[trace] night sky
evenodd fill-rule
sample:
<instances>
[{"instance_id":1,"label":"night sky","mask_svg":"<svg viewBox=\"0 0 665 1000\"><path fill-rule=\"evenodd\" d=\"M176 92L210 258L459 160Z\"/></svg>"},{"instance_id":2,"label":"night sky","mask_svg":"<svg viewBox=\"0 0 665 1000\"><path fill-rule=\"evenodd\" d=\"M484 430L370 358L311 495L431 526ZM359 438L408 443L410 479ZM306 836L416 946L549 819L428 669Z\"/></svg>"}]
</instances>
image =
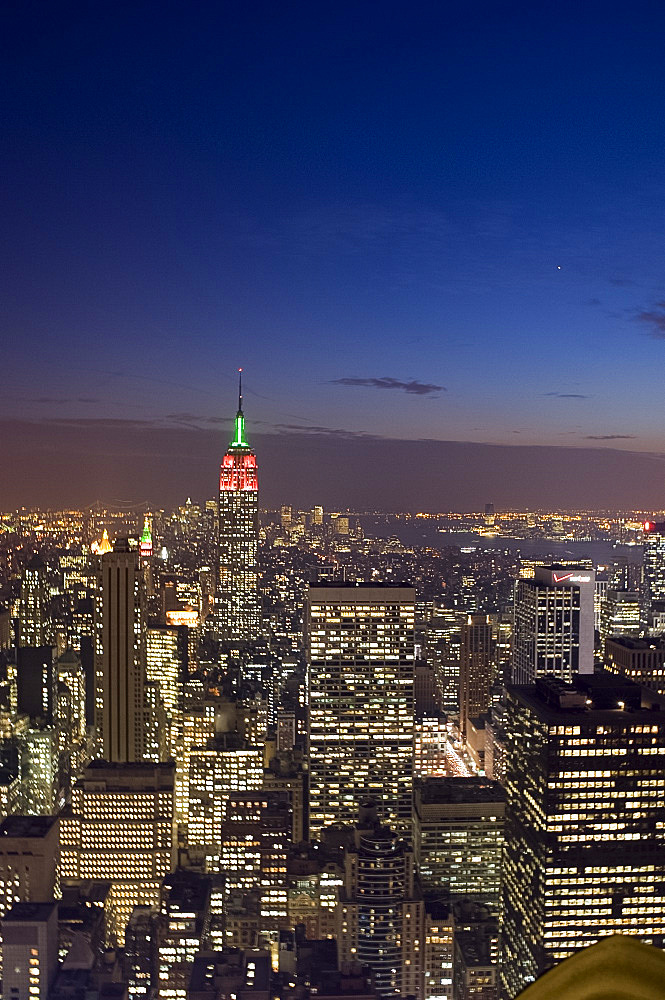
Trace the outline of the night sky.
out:
<instances>
[{"instance_id":1,"label":"night sky","mask_svg":"<svg viewBox=\"0 0 665 1000\"><path fill-rule=\"evenodd\" d=\"M665 8L662 3L294 3L28 3L3 7L0 321L2 346L0 505L86 503L99 499L147 499L160 505L213 495L235 405L235 370L245 367L247 431L259 454L263 502L440 509L484 504L663 507L665 312Z\"/></svg>"}]
</instances>

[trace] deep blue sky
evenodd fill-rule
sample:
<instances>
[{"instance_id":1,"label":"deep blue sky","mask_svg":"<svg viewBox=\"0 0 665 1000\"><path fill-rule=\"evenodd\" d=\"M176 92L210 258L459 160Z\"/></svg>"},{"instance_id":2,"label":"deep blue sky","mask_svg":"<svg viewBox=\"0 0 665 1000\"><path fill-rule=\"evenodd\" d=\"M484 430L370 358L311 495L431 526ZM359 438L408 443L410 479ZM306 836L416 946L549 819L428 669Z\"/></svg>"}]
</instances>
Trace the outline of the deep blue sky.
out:
<instances>
[{"instance_id":1,"label":"deep blue sky","mask_svg":"<svg viewBox=\"0 0 665 1000\"><path fill-rule=\"evenodd\" d=\"M13 3L3 11L0 319L3 343L0 419L31 422L37 441L56 427L103 430L117 455L138 427L219 429L222 452L234 403L234 370L245 366L249 431L345 439L352 433L391 438L664 451L665 239L665 9L661 3L437 3Z\"/></svg>"}]
</instances>

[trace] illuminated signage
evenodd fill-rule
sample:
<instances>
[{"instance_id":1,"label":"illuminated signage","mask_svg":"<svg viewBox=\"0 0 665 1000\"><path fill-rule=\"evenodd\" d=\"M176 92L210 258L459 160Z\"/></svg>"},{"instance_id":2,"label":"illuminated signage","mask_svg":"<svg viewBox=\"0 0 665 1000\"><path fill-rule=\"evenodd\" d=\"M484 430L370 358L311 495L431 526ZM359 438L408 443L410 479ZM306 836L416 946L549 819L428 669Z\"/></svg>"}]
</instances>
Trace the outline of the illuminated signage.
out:
<instances>
[{"instance_id":1,"label":"illuminated signage","mask_svg":"<svg viewBox=\"0 0 665 1000\"><path fill-rule=\"evenodd\" d=\"M197 627L199 620L199 616L197 610L184 608L165 612L167 624L174 626L185 625L192 628Z\"/></svg>"},{"instance_id":2,"label":"illuminated signage","mask_svg":"<svg viewBox=\"0 0 665 1000\"><path fill-rule=\"evenodd\" d=\"M555 583L567 582L576 583L586 583L590 582L591 576L571 573L561 574L553 573L553 579Z\"/></svg>"}]
</instances>

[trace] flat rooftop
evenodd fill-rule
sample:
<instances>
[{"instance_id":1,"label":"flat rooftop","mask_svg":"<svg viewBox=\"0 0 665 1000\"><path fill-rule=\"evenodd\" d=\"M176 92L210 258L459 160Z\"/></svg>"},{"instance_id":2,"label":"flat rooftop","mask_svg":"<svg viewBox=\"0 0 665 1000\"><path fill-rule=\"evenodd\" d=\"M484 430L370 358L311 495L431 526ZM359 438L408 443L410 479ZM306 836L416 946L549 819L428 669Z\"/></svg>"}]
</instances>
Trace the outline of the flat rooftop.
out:
<instances>
[{"instance_id":1,"label":"flat rooftop","mask_svg":"<svg viewBox=\"0 0 665 1000\"><path fill-rule=\"evenodd\" d=\"M424 804L505 802L505 791L498 782L487 778L475 777L448 777L421 779L416 785L416 793Z\"/></svg>"},{"instance_id":2,"label":"flat rooftop","mask_svg":"<svg viewBox=\"0 0 665 1000\"><path fill-rule=\"evenodd\" d=\"M615 724L622 717L643 717L652 722L665 715L665 697L643 687L626 678L604 671L591 675L577 675L571 685L550 676L538 679L535 685L508 685L507 692L535 711L544 721L561 722L567 718L580 722L586 718L594 723L611 722Z\"/></svg>"},{"instance_id":3,"label":"flat rooftop","mask_svg":"<svg viewBox=\"0 0 665 1000\"><path fill-rule=\"evenodd\" d=\"M54 902L21 902L15 903L11 909L2 919L2 923L13 922L39 922L47 920L57 908L58 903Z\"/></svg>"},{"instance_id":4,"label":"flat rooftop","mask_svg":"<svg viewBox=\"0 0 665 1000\"><path fill-rule=\"evenodd\" d=\"M31 838L42 838L47 835L58 819L56 815L41 816L27 815L9 815L0 824L0 837Z\"/></svg>"},{"instance_id":5,"label":"flat rooftop","mask_svg":"<svg viewBox=\"0 0 665 1000\"><path fill-rule=\"evenodd\" d=\"M309 583L310 589L346 589L350 590L367 589L387 590L404 589L413 589L413 585L406 581L397 581L388 583L384 582L358 582L346 581L316 580Z\"/></svg>"},{"instance_id":6,"label":"flat rooftop","mask_svg":"<svg viewBox=\"0 0 665 1000\"><path fill-rule=\"evenodd\" d=\"M626 636L610 636L605 642L615 644L632 651L642 651L653 650L662 651L662 647L659 641L654 639L648 640L641 638L637 638Z\"/></svg>"}]
</instances>

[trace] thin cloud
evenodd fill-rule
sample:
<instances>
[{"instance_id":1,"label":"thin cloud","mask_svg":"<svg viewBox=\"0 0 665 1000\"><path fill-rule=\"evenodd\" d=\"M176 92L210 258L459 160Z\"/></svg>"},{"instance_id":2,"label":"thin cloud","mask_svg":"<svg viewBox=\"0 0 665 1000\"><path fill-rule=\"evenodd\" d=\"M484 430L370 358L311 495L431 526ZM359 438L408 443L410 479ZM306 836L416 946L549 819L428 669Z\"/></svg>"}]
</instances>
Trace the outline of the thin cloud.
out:
<instances>
[{"instance_id":1,"label":"thin cloud","mask_svg":"<svg viewBox=\"0 0 665 1000\"><path fill-rule=\"evenodd\" d=\"M615 277L609 279L609 283L617 287L631 287L636 284L633 280L623 277Z\"/></svg>"},{"instance_id":2,"label":"thin cloud","mask_svg":"<svg viewBox=\"0 0 665 1000\"><path fill-rule=\"evenodd\" d=\"M29 398L25 400L28 404L59 405L75 403L94 404L99 403L100 399L85 397L61 398L53 397L45 397Z\"/></svg>"},{"instance_id":3,"label":"thin cloud","mask_svg":"<svg viewBox=\"0 0 665 1000\"><path fill-rule=\"evenodd\" d=\"M565 399L587 399L591 397L587 394L573 393L547 392L542 395L549 397L553 397Z\"/></svg>"},{"instance_id":4,"label":"thin cloud","mask_svg":"<svg viewBox=\"0 0 665 1000\"><path fill-rule=\"evenodd\" d=\"M585 440L631 440L636 439L637 435L627 434L608 434L604 435L585 435Z\"/></svg>"},{"instance_id":5,"label":"thin cloud","mask_svg":"<svg viewBox=\"0 0 665 1000\"><path fill-rule=\"evenodd\" d=\"M313 436L350 439L356 438L369 439L375 438L377 436L361 431L330 428L325 426L311 425L275 424L273 428L280 433L289 434L300 434L309 436Z\"/></svg>"},{"instance_id":6,"label":"thin cloud","mask_svg":"<svg viewBox=\"0 0 665 1000\"><path fill-rule=\"evenodd\" d=\"M656 339L665 339L665 301L658 301L651 309L643 310L636 315L635 320L651 327L650 335Z\"/></svg>"},{"instance_id":7,"label":"thin cloud","mask_svg":"<svg viewBox=\"0 0 665 1000\"><path fill-rule=\"evenodd\" d=\"M389 377L371 377L367 378L349 377L345 377L329 381L332 384L359 387L366 387L397 390L416 395L432 395L441 391L447 391L446 387L435 384L421 382L416 380L404 381Z\"/></svg>"},{"instance_id":8,"label":"thin cloud","mask_svg":"<svg viewBox=\"0 0 665 1000\"><path fill-rule=\"evenodd\" d=\"M40 422L57 426L101 428L105 427L118 429L127 428L132 428L143 429L155 427L164 427L163 421L157 420L142 419L112 418L103 417L95 418L56 418L47 418Z\"/></svg>"}]
</instances>

